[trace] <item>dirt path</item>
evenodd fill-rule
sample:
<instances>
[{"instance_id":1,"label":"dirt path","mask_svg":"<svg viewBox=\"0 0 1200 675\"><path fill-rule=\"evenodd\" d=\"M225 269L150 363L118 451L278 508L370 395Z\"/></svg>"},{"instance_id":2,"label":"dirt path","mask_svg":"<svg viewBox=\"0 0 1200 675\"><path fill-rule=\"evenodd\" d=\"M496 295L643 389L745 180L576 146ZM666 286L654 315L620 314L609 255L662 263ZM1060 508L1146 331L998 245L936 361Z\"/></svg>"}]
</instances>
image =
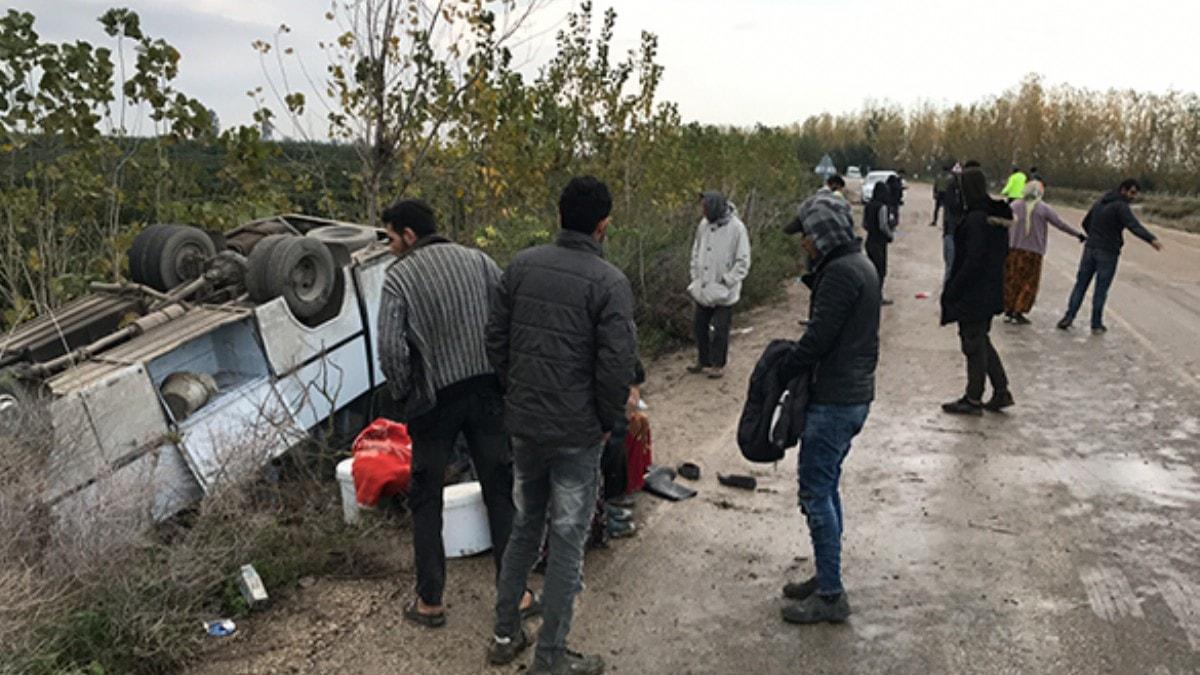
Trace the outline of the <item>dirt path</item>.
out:
<instances>
[{"instance_id":1,"label":"dirt path","mask_svg":"<svg viewBox=\"0 0 1200 675\"><path fill-rule=\"evenodd\" d=\"M794 335L807 292L791 284L784 304L735 316L735 328L754 330L735 336L728 378L716 384L683 375L687 353L654 362L646 391L654 426L656 459L665 465L692 459L705 469L696 499L672 505L642 494L637 509L640 536L589 555L572 638L575 647L604 654L615 672L683 673L886 672L1107 672L1182 673L1200 670L1200 414L1195 347L1200 239L1165 232L1169 248L1160 258L1132 243L1110 299L1112 332L1102 338L1052 329L1067 295L1078 244L1054 234L1040 303L1028 328L997 325L994 334L1011 376L1018 405L1010 415L965 420L944 416L937 405L960 394L965 374L953 330L936 326L941 231L926 226L931 208L926 189L910 190L901 236L893 247L887 293L897 304L884 310L878 401L847 462L843 490L846 507L845 578L856 613L846 626L792 627L779 621L779 588L785 579L809 575L811 551L795 505L794 452L777 466L751 466L740 459L732 439L747 375L767 340ZM410 573L385 582L320 580L267 613L244 622L237 640L215 645L201 673L487 673L483 658L493 594L489 561L478 558L449 564L450 625L434 634L404 624L397 590L411 588ZM757 493L717 486L717 471L751 472L760 477ZM407 538L398 549L410 566Z\"/></svg>"}]
</instances>

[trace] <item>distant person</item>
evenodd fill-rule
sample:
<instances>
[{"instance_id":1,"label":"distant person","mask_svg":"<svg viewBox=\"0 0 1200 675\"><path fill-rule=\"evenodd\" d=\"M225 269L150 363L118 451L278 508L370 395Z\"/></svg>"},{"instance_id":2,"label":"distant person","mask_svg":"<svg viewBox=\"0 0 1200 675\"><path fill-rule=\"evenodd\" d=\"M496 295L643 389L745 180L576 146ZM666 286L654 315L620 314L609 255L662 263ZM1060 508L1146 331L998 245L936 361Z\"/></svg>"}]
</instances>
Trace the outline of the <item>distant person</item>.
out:
<instances>
[{"instance_id":1,"label":"distant person","mask_svg":"<svg viewBox=\"0 0 1200 675\"><path fill-rule=\"evenodd\" d=\"M1010 176L1002 192L1009 203L1021 198L1023 195L1025 185L1027 181L1027 175L1017 166L1013 164Z\"/></svg>"},{"instance_id":2,"label":"distant person","mask_svg":"<svg viewBox=\"0 0 1200 675\"><path fill-rule=\"evenodd\" d=\"M751 268L751 246L746 227L738 217L735 209L721 192L709 191L700 195L701 221L697 227L693 242L688 291L695 302L694 329L698 352L698 362L686 369L693 374L706 373L710 379L722 378L727 358L733 306L739 301L742 284Z\"/></svg>"},{"instance_id":3,"label":"distant person","mask_svg":"<svg viewBox=\"0 0 1200 675\"><path fill-rule=\"evenodd\" d=\"M890 218L893 229L898 228L900 224L900 207L904 204L903 197L904 185L903 180L899 174L891 174L886 180L886 184L888 192L888 198L887 202L891 216Z\"/></svg>"},{"instance_id":4,"label":"distant person","mask_svg":"<svg viewBox=\"0 0 1200 675\"><path fill-rule=\"evenodd\" d=\"M954 260L954 238L957 227L965 215L965 208L962 195L961 176L964 169L960 163L956 162L950 167L950 178L947 182L945 194L943 198L943 250L944 272L943 283L948 279Z\"/></svg>"},{"instance_id":5,"label":"distant person","mask_svg":"<svg viewBox=\"0 0 1200 675\"><path fill-rule=\"evenodd\" d=\"M798 500L808 526L814 551L815 575L804 582L788 582L782 590L785 597L795 602L782 608L782 618L789 623L845 622L852 610L841 577L843 518L839 487L842 466L854 438L864 427L875 392L875 374L879 352L880 292L875 269L862 253L861 241L853 234L848 203L820 193L802 203L797 218L786 231L803 233L802 244L814 263L813 272L804 278L812 290L809 313L810 322L784 367L791 372L782 377L785 382L804 371L814 372L798 458Z\"/></svg>"},{"instance_id":6,"label":"distant person","mask_svg":"<svg viewBox=\"0 0 1200 675\"><path fill-rule=\"evenodd\" d=\"M606 184L592 177L576 177L567 184L559 198L560 230L555 243L519 252L505 272L494 297L487 337L487 353L505 389L505 424L511 436L515 470L516 515L498 583L494 635L489 644L488 659L494 666L510 663L530 642L521 625L520 603L550 515L550 543L543 598L543 620L530 673L603 673L604 660L567 650L575 596L580 589L584 547L598 493L598 478L604 445L625 414L637 358L632 289L623 272L603 259L603 245L610 222L612 196Z\"/></svg>"},{"instance_id":7,"label":"distant person","mask_svg":"<svg viewBox=\"0 0 1200 675\"><path fill-rule=\"evenodd\" d=\"M948 162L942 166L942 171L935 179L932 187L934 204L934 209L930 224L930 227L936 227L939 213L944 207L947 191L954 178L952 171L954 162Z\"/></svg>"},{"instance_id":8,"label":"distant person","mask_svg":"<svg viewBox=\"0 0 1200 675\"><path fill-rule=\"evenodd\" d=\"M1126 179L1114 190L1107 193L1091 207L1082 224L1087 237L1066 313L1056 326L1064 331L1070 328L1080 308L1093 277L1096 281L1092 302L1091 327L1093 334L1102 334L1108 330L1103 322L1103 314L1108 292L1115 276L1121 250L1124 242L1123 231L1127 229L1159 252L1163 249L1162 243L1136 219L1130 207L1140 194L1140 185L1135 179Z\"/></svg>"},{"instance_id":9,"label":"distant person","mask_svg":"<svg viewBox=\"0 0 1200 675\"><path fill-rule=\"evenodd\" d=\"M1044 178L1041 174L1037 166L1031 166L1028 176L1028 180L1033 181L1037 181L1041 183L1045 184Z\"/></svg>"},{"instance_id":10,"label":"distant person","mask_svg":"<svg viewBox=\"0 0 1200 675\"><path fill-rule=\"evenodd\" d=\"M1044 185L1037 180L1027 183L1022 200L1014 201L1011 206L1015 217L1015 224L1010 228L1009 251L1006 261L1004 283L1004 305L1006 322L1025 325L1031 322L1026 316L1031 310L1037 296L1044 257L1047 245L1048 224L1076 238L1081 242L1086 242L1085 234L1067 223L1049 206L1043 201Z\"/></svg>"},{"instance_id":11,"label":"distant person","mask_svg":"<svg viewBox=\"0 0 1200 675\"><path fill-rule=\"evenodd\" d=\"M498 575L513 519L512 466L502 415L502 395L498 379L485 351L485 334L490 296L499 283L501 270L485 253L455 244L437 234L436 214L420 200L402 200L385 209L381 215L396 262L389 267L383 287L379 320L380 363L391 393L401 407L396 417L407 424L412 443L412 474L407 503L412 515L417 597L404 610L405 619L426 627L440 627L447 621L442 600L446 577L442 528L444 476L460 434L465 437L487 510L495 565ZM526 610L534 606L533 594L526 592L521 603Z\"/></svg>"},{"instance_id":12,"label":"distant person","mask_svg":"<svg viewBox=\"0 0 1200 675\"><path fill-rule=\"evenodd\" d=\"M962 349L967 365L967 385L964 397L942 406L944 411L951 414L982 415L983 408L998 411L1013 404L1008 379L999 356L989 338L992 317L1003 312L1003 286L1009 234L1006 228L1012 225L1012 212L1007 204L991 199L987 192L986 177L980 168L973 166L964 171L961 178L967 214L955 233L955 251L954 264L941 296L942 324L957 323ZM990 380L994 391L992 399L985 404L983 398L985 379Z\"/></svg>"},{"instance_id":13,"label":"distant person","mask_svg":"<svg viewBox=\"0 0 1200 675\"><path fill-rule=\"evenodd\" d=\"M866 233L865 252L875 269L879 281L881 294L887 271L888 247L894 238L894 227L891 214L891 197L888 184L881 182L874 186L870 200L864 208L863 226ZM893 302L883 298L882 305L889 305Z\"/></svg>"},{"instance_id":14,"label":"distant person","mask_svg":"<svg viewBox=\"0 0 1200 675\"><path fill-rule=\"evenodd\" d=\"M833 174L826 179L825 186L832 192L840 197L845 198L843 191L845 188L845 180L840 174Z\"/></svg>"}]
</instances>

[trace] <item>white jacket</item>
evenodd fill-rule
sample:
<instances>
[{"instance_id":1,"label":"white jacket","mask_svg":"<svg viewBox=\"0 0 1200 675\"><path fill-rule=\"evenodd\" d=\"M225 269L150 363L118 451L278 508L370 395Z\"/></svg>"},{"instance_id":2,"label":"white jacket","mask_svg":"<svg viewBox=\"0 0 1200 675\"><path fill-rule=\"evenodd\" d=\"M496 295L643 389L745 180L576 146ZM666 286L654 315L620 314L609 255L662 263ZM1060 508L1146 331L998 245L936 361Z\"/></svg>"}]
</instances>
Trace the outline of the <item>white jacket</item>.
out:
<instances>
[{"instance_id":1,"label":"white jacket","mask_svg":"<svg viewBox=\"0 0 1200 675\"><path fill-rule=\"evenodd\" d=\"M691 282L687 291L697 303L703 306L731 306L739 302L742 283L750 271L751 263L751 246L746 228L735 212L731 212L724 223L711 223L704 218L698 226L694 240L691 261Z\"/></svg>"}]
</instances>

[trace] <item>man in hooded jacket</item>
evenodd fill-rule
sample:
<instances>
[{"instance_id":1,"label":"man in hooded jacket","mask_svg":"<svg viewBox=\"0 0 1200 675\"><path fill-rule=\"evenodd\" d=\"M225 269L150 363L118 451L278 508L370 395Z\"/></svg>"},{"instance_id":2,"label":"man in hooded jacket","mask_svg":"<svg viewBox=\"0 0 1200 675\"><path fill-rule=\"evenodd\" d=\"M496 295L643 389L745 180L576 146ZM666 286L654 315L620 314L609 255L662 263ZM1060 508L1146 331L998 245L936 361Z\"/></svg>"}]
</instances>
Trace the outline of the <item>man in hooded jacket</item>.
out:
<instances>
[{"instance_id":1,"label":"man in hooded jacket","mask_svg":"<svg viewBox=\"0 0 1200 675\"><path fill-rule=\"evenodd\" d=\"M849 203L825 190L803 202L797 217L784 231L803 233L802 244L813 261L813 272L804 278L812 290L807 328L787 359L784 381L807 369L813 372L798 462L799 505L806 517L814 551L816 574L806 581L786 583L783 595L794 602L781 610L785 621L802 624L845 621L851 611L841 579L841 544L843 524L839 485L842 464L851 448L851 442L864 426L875 391L875 372L879 356L880 286L873 264L862 254L862 243L853 233Z\"/></svg>"},{"instance_id":2,"label":"man in hooded jacket","mask_svg":"<svg viewBox=\"0 0 1200 675\"><path fill-rule=\"evenodd\" d=\"M736 211L722 193L715 191L701 193L700 199L703 218L697 228L693 243L690 270L691 282L687 290L695 302L694 328L698 350L698 361L687 369L693 373L706 373L710 379L721 378L726 364L733 306L739 301L742 282L749 273L751 262L751 247L746 227L738 217Z\"/></svg>"},{"instance_id":3,"label":"man in hooded jacket","mask_svg":"<svg viewBox=\"0 0 1200 675\"><path fill-rule=\"evenodd\" d=\"M1003 312L1003 290L1004 268L1008 250L1009 228L1013 222L1012 210L1007 204L991 198L987 192L986 176L978 166L972 166L963 172L961 181L967 214L955 231L955 253L952 267L941 296L941 324L958 323L962 351L966 359L968 379L964 397L941 406L946 413L980 416L985 408L998 411L1013 404L1006 372L989 336L992 318ZM982 399L986 380L990 380L994 391L993 398L985 404Z\"/></svg>"}]
</instances>

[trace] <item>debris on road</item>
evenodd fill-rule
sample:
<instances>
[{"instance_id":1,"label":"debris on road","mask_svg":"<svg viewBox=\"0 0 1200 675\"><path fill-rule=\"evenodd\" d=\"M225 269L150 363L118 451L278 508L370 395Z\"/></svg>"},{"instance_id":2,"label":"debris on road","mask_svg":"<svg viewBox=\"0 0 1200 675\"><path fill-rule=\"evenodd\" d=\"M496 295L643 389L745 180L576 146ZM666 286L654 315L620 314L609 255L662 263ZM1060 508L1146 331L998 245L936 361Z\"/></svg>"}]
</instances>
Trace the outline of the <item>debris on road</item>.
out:
<instances>
[{"instance_id":1,"label":"debris on road","mask_svg":"<svg viewBox=\"0 0 1200 675\"><path fill-rule=\"evenodd\" d=\"M696 496L696 491L674 482L676 472L668 467L652 466L646 476L644 490L662 498L672 501L681 501Z\"/></svg>"},{"instance_id":2,"label":"debris on road","mask_svg":"<svg viewBox=\"0 0 1200 675\"><path fill-rule=\"evenodd\" d=\"M254 609L266 603L269 599L265 586L253 565L247 564L240 567L237 582L238 589L250 609Z\"/></svg>"},{"instance_id":3,"label":"debris on road","mask_svg":"<svg viewBox=\"0 0 1200 675\"><path fill-rule=\"evenodd\" d=\"M718 474L718 482L722 485L739 489L748 490L755 490L757 486L757 480L752 476L737 474Z\"/></svg>"},{"instance_id":4,"label":"debris on road","mask_svg":"<svg viewBox=\"0 0 1200 675\"><path fill-rule=\"evenodd\" d=\"M699 480L701 476L701 469L697 464L690 462L682 462L677 468L678 475L683 478L693 481Z\"/></svg>"},{"instance_id":5,"label":"debris on road","mask_svg":"<svg viewBox=\"0 0 1200 675\"><path fill-rule=\"evenodd\" d=\"M214 637L225 637L233 635L237 629L236 625L231 619L222 619L218 620L201 622L208 635Z\"/></svg>"}]
</instances>

